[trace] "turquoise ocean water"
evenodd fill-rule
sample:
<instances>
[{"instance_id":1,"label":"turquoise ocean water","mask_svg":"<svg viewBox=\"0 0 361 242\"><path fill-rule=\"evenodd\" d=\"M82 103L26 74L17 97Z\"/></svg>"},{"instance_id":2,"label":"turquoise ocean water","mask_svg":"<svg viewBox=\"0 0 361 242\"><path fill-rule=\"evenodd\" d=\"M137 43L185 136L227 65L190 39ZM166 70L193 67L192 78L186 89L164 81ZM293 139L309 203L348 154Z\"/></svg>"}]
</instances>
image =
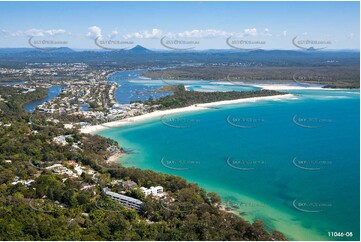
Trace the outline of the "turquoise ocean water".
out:
<instances>
[{"instance_id":1,"label":"turquoise ocean water","mask_svg":"<svg viewBox=\"0 0 361 242\"><path fill-rule=\"evenodd\" d=\"M359 204L360 190L359 183L360 159L359 140L360 106L359 91L308 91L291 91L297 96L287 99L252 102L234 105L221 106L204 111L166 116L144 122L102 131L98 134L118 141L122 147L132 152L119 160L126 166L132 166L180 176L192 182L197 183L208 191L216 191L227 205L234 208L236 213L248 220L262 219L268 229L276 229L282 232L291 240L359 240ZM328 232L344 232L344 237L330 237Z\"/></svg>"}]
</instances>

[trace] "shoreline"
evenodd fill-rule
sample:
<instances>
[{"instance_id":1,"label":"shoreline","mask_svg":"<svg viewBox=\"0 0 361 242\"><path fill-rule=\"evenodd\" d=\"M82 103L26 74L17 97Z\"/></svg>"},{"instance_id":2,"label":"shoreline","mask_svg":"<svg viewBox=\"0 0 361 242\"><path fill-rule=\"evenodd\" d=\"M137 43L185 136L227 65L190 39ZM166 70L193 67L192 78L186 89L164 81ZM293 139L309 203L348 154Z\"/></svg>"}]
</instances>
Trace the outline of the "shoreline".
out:
<instances>
[{"instance_id":1,"label":"shoreline","mask_svg":"<svg viewBox=\"0 0 361 242\"><path fill-rule=\"evenodd\" d=\"M241 103L254 102L262 100L272 100L285 99L290 98L296 96L293 94L282 94L278 95L259 97L245 98L232 100L220 101L208 103L196 104L186 107L174 109L164 110L160 110L149 113L120 120L110 122L97 125L88 126L80 129L80 132L90 134L95 133L99 131L131 124L140 122L151 119L158 118L164 115L170 114L174 114L200 111L209 109L209 107L215 106L235 104Z\"/></svg>"},{"instance_id":2,"label":"shoreline","mask_svg":"<svg viewBox=\"0 0 361 242\"><path fill-rule=\"evenodd\" d=\"M257 97L241 99L222 101L210 103L197 104L182 108L173 109L158 111L133 117L130 117L122 120L105 123L104 124L86 127L81 130L82 133L84 129L90 129L90 132L85 133L95 133L99 131L117 127L139 123L148 120L159 118L163 115L190 112L194 112L199 111L206 110L213 106L227 105L241 103L251 102L255 102L259 100L276 100L290 98L297 96L293 94L284 94L282 95L278 95L262 97ZM267 90L275 90L279 91L286 90L327 90L331 91L342 90L349 90L347 89L321 88L322 87L304 87L288 85L276 84L261 84L257 87ZM302 236L303 234L307 234L307 230L302 231L297 224L293 224L293 227L285 227L281 224L277 224L277 229L281 231L286 238L292 240L297 240L294 238L289 236L289 230L293 232L300 231L299 233L294 234L294 236ZM251 223L251 220L246 219L246 217L241 214L238 209L233 209L227 210L227 206L224 204L219 207L220 211L227 213L231 213ZM294 218L292 215L284 213L283 211L279 212L277 207L267 206L268 207L267 211L276 211L288 218ZM208 191L213 191L219 195L221 194L213 189L209 190L204 187L197 182L196 183L198 186L203 188ZM182 176L187 182L191 182L191 181ZM317 237L317 240L322 240L322 237ZM153 169L152 170L158 173L160 172ZM222 197L222 201L225 201L224 197ZM137 166L137 168L144 169ZM262 219L263 223L266 221ZM295 228L296 226L296 230L292 230ZM242 199L239 201L243 201ZM99 126L101 127L94 127Z\"/></svg>"},{"instance_id":3,"label":"shoreline","mask_svg":"<svg viewBox=\"0 0 361 242\"><path fill-rule=\"evenodd\" d=\"M118 152L114 154L107 158L106 163L114 163L122 157L125 153L123 152Z\"/></svg>"},{"instance_id":4,"label":"shoreline","mask_svg":"<svg viewBox=\"0 0 361 242\"><path fill-rule=\"evenodd\" d=\"M313 86L305 87L296 85L280 84L257 84L255 85L250 85L252 86L261 88L265 90L273 90L277 91L284 90L324 90L329 91L336 90L334 91L341 90L352 90L354 89L344 88L326 88Z\"/></svg>"}]
</instances>

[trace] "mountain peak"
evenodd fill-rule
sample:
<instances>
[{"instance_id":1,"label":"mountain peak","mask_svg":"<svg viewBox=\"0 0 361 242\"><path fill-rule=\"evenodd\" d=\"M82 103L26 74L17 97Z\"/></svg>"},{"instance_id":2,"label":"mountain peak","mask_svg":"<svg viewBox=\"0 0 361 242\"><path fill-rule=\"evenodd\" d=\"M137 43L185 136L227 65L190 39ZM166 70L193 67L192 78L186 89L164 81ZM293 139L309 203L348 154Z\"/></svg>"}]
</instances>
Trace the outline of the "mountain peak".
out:
<instances>
[{"instance_id":1,"label":"mountain peak","mask_svg":"<svg viewBox=\"0 0 361 242\"><path fill-rule=\"evenodd\" d=\"M129 50L129 51L139 53L151 52L150 50L140 45L136 45L136 46Z\"/></svg>"}]
</instances>

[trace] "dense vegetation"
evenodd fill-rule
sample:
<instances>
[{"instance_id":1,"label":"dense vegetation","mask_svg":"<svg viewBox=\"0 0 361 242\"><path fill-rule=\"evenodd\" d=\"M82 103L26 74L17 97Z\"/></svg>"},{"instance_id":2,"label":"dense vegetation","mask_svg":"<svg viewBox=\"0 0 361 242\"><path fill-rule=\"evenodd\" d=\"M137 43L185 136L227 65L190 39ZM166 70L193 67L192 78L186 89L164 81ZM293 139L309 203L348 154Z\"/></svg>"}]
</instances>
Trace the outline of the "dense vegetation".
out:
<instances>
[{"instance_id":1,"label":"dense vegetation","mask_svg":"<svg viewBox=\"0 0 361 242\"><path fill-rule=\"evenodd\" d=\"M7 86L0 86L0 95L4 101L0 101L0 113L1 121L8 120L12 118L17 118L21 117L24 112L23 107L24 104L29 102L33 100L38 100L47 97L47 89L43 88L39 88L33 92L23 93L23 89L19 89Z\"/></svg>"},{"instance_id":2,"label":"dense vegetation","mask_svg":"<svg viewBox=\"0 0 361 242\"><path fill-rule=\"evenodd\" d=\"M177 86L173 86L172 90L174 94L172 95L153 100L146 101L145 104L154 105L160 105L160 109L168 109L185 107L190 106L196 104L204 103L208 103L227 100L233 100L246 98L268 96L286 94L284 93L271 90L262 90L242 92L233 91L227 92L206 92L186 91L184 85L179 85Z\"/></svg>"},{"instance_id":3,"label":"dense vegetation","mask_svg":"<svg viewBox=\"0 0 361 242\"><path fill-rule=\"evenodd\" d=\"M0 172L0 240L284 240L283 235L276 231L270 233L265 230L262 222L258 220L251 224L231 213L219 210L220 199L215 193L207 193L195 184L191 184L179 177L115 165L110 166L104 161L111 155L107 147L119 145L115 142L104 137L81 134L75 129L64 129L61 122L57 124L49 121L41 120L41 116L35 116L30 122L30 116L21 109L24 102L44 96L43 90L21 95L14 87L1 88L0 95L8 102L0 101L1 114L0 121ZM139 214L132 210L125 208L101 194L101 189L107 186L116 192L119 188L118 179L135 181L139 186L162 185L175 202L164 204L150 197L145 198L136 190L127 191L127 195L142 199L145 203L143 212ZM94 176L85 173L77 177L70 177L64 174L58 174L43 168L49 165L62 163L71 160L96 172ZM61 145L51 141L57 135L71 135L68 145ZM31 185L13 184L17 177L21 180L34 179ZM75 142L79 143L79 149L71 145ZM66 165L70 170L74 168Z\"/></svg>"},{"instance_id":4,"label":"dense vegetation","mask_svg":"<svg viewBox=\"0 0 361 242\"><path fill-rule=\"evenodd\" d=\"M359 65L345 65L337 63L331 63L328 65L324 65L313 67L290 67L286 66L282 67L256 66L258 67L247 66L243 67L237 66L215 66L209 65L194 67L187 66L162 70L155 70L146 72L142 75L154 78L158 78L181 80L223 80L231 82L244 81L250 83L257 81L264 81L293 82L319 84L327 85L325 87L344 88L360 88L360 72Z\"/></svg>"}]
</instances>

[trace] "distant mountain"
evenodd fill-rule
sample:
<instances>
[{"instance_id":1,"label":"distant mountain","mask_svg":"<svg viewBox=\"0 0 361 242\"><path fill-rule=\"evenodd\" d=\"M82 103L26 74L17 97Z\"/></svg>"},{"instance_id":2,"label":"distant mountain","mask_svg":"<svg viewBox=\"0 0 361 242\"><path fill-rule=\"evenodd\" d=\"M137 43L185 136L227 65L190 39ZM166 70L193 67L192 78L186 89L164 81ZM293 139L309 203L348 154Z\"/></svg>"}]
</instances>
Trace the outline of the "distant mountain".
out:
<instances>
[{"instance_id":1,"label":"distant mountain","mask_svg":"<svg viewBox=\"0 0 361 242\"><path fill-rule=\"evenodd\" d=\"M138 45L133 48L129 50L128 51L128 52L137 53L148 53L152 52L152 51L140 45Z\"/></svg>"},{"instance_id":2,"label":"distant mountain","mask_svg":"<svg viewBox=\"0 0 361 242\"><path fill-rule=\"evenodd\" d=\"M49 51L32 48L0 48L0 67L7 67L18 66L33 62L75 62L82 62L94 65L102 64L127 67L132 68L135 66L150 65L156 65L160 66L172 64L182 64L203 63L207 64L220 63L226 64L242 63L249 65L274 66L315 66L336 65L334 63L341 63L346 66L354 65L359 66L360 62L360 51L332 51L326 50L318 51L296 50L248 50L250 51L228 49L224 50L180 51L168 51L150 50L138 45L129 50L119 50L115 51L99 50L76 51L72 49L65 47L60 48Z\"/></svg>"},{"instance_id":3,"label":"distant mountain","mask_svg":"<svg viewBox=\"0 0 361 242\"><path fill-rule=\"evenodd\" d=\"M53 50L51 50L51 52L62 53L71 53L76 52L72 49L67 47L61 47L57 48Z\"/></svg>"}]
</instances>

